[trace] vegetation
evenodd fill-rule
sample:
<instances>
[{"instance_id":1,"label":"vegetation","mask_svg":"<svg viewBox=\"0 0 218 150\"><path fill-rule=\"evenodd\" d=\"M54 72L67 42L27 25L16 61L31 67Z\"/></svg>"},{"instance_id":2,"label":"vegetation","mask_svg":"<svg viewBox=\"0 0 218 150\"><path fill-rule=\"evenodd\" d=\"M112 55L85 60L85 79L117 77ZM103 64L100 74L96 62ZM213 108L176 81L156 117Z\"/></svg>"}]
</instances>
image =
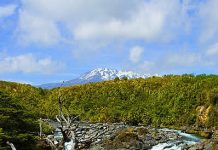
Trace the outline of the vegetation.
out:
<instances>
[{"instance_id":1,"label":"vegetation","mask_svg":"<svg viewBox=\"0 0 218 150\"><path fill-rule=\"evenodd\" d=\"M169 75L162 77L153 77L146 79L132 79L134 80L119 79L97 83L89 83L89 84L66 87L60 89L64 100L63 105L64 106L63 111L73 115L78 115L80 119L95 122L124 122L135 125L140 124L158 126L174 126L178 127L185 126L191 126L213 128L218 127L218 76L214 75L185 75ZM9 82L0 81L0 141L2 147L7 139L8 140L14 143L18 149L24 149L19 147L20 143L31 144L35 144L37 133L39 129L37 120L41 117L44 118L54 118L57 113L58 115L58 103L57 98L59 89L45 90L39 88L35 88L29 85L20 84Z\"/></svg>"},{"instance_id":2,"label":"vegetation","mask_svg":"<svg viewBox=\"0 0 218 150\"><path fill-rule=\"evenodd\" d=\"M11 142L15 145L17 149L22 150L36 150L40 149L40 144L38 143L39 139L38 135L39 129L39 124L38 119L43 116L40 112L40 101L45 101L45 96L46 90L35 88L29 85L20 84L11 82L0 81L0 148L5 147L5 149L10 149L6 144L7 140ZM44 132L49 132L48 125L43 124Z\"/></svg>"},{"instance_id":3,"label":"vegetation","mask_svg":"<svg viewBox=\"0 0 218 150\"><path fill-rule=\"evenodd\" d=\"M116 132L116 134L108 139L104 141L104 147L109 150L110 149L134 149L135 147L139 147L140 143L139 144L140 138L139 140L138 134L134 133L133 130L135 129L127 128L129 129L124 129L120 131Z\"/></svg>"},{"instance_id":4,"label":"vegetation","mask_svg":"<svg viewBox=\"0 0 218 150\"><path fill-rule=\"evenodd\" d=\"M9 96L1 92L0 93L0 128L0 147L5 147L7 141L13 142L19 150L20 149L27 150L31 150L35 149L37 132L38 131L36 119L17 103L18 100L10 98Z\"/></svg>"},{"instance_id":5,"label":"vegetation","mask_svg":"<svg viewBox=\"0 0 218 150\"><path fill-rule=\"evenodd\" d=\"M175 76L171 75L170 76L158 77L154 77L146 79L123 80L109 81L98 83L90 83L90 84L67 87L61 89L65 99L64 105L66 110L71 114L78 115L83 120L88 120L94 122L126 122L130 124L137 124L141 123L146 125L163 126L188 126L193 125L205 127L211 127L218 126L218 102L217 98L218 92L218 76L210 75L211 76L201 75L196 76L190 75ZM55 97L57 97L57 89L54 89L49 92L49 99L45 102L51 106L54 102ZM51 118L54 114L44 112ZM53 111L58 110L54 104Z\"/></svg>"}]
</instances>

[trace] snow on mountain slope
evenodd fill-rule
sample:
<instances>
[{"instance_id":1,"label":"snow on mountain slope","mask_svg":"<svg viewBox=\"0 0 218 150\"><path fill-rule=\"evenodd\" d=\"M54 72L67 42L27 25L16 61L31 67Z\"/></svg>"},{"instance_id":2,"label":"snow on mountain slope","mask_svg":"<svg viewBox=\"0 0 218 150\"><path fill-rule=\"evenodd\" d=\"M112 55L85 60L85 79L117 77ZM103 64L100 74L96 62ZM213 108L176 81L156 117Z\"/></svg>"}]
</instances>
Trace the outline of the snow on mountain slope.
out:
<instances>
[{"instance_id":1,"label":"snow on mountain slope","mask_svg":"<svg viewBox=\"0 0 218 150\"><path fill-rule=\"evenodd\" d=\"M102 79L100 80L111 80L115 78L116 77L117 77L121 78L125 76L126 77L129 79L136 78L140 78L140 77L144 78L152 76L150 75L140 75L140 74L129 71L120 71L112 69L104 68L99 68L95 69L81 76L80 79L87 80L89 80L93 78L98 77Z\"/></svg>"},{"instance_id":2,"label":"snow on mountain slope","mask_svg":"<svg viewBox=\"0 0 218 150\"><path fill-rule=\"evenodd\" d=\"M141 74L135 73L131 71L120 71L112 69L104 68L97 68L82 75L78 78L72 80L66 81L64 82L63 86L68 86L78 84L83 84L93 82L97 82L109 80L112 80L117 77L121 78L123 77L127 77L128 79L139 78L147 78L153 76L149 74ZM62 83L50 83L48 84L44 84L37 87L39 87L49 89L53 88L60 87ZM157 76L156 74L155 76Z\"/></svg>"}]
</instances>

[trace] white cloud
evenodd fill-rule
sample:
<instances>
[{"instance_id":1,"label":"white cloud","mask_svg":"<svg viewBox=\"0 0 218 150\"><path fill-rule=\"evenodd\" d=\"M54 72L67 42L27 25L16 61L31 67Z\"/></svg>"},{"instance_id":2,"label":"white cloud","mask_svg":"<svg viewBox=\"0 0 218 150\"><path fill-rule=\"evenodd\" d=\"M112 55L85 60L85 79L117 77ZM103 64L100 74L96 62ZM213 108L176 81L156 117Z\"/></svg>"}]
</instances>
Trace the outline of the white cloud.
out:
<instances>
[{"instance_id":1,"label":"white cloud","mask_svg":"<svg viewBox=\"0 0 218 150\"><path fill-rule=\"evenodd\" d=\"M44 58L40 59L36 58L31 54L22 54L24 55L13 56L9 56L5 55L0 58L0 73L12 73L16 72L31 73L39 73L48 74L56 72L60 70L62 70L63 64L59 62L56 62L49 58Z\"/></svg>"},{"instance_id":2,"label":"white cloud","mask_svg":"<svg viewBox=\"0 0 218 150\"><path fill-rule=\"evenodd\" d=\"M194 52L188 51L183 51L179 50L177 53L173 52L169 53L169 52L162 55L156 58L156 60L146 60L141 63L134 64L131 68L132 68L137 71L140 71L144 73L156 73L160 74L171 73L192 73L199 69L206 67L209 68L216 66L217 63L215 59L211 59L211 57L204 55L205 53Z\"/></svg>"},{"instance_id":3,"label":"white cloud","mask_svg":"<svg viewBox=\"0 0 218 150\"><path fill-rule=\"evenodd\" d=\"M32 13L38 14L38 15L53 19L53 20L72 21L77 21L98 20L106 20L109 18L123 18L127 17L130 12L134 11L135 7L142 1L140 0L104 0L105 1L99 0L88 0L90 1L84 0L45 0L22 0L22 9Z\"/></svg>"},{"instance_id":4,"label":"white cloud","mask_svg":"<svg viewBox=\"0 0 218 150\"><path fill-rule=\"evenodd\" d=\"M87 21L80 22L78 27L77 25L73 30L76 39L82 40L93 39L103 39L101 38L112 39L116 38L125 39L142 39L146 41L157 40L168 38L167 36L172 36L170 32L183 23L182 8L180 5L179 1L164 1L153 0L149 1L142 1L138 2L133 12L128 12L128 10L123 10L130 14L125 18L118 17L118 18L112 16L103 21L99 20Z\"/></svg>"},{"instance_id":5,"label":"white cloud","mask_svg":"<svg viewBox=\"0 0 218 150\"><path fill-rule=\"evenodd\" d=\"M129 57L130 61L134 63L138 63L140 61L141 57L142 53L143 55L144 49L143 48L139 46L136 46L130 49Z\"/></svg>"},{"instance_id":6,"label":"white cloud","mask_svg":"<svg viewBox=\"0 0 218 150\"><path fill-rule=\"evenodd\" d=\"M213 44L215 45L209 46L211 47L206 50L206 54L210 56L217 56L218 54L218 43Z\"/></svg>"},{"instance_id":7,"label":"white cloud","mask_svg":"<svg viewBox=\"0 0 218 150\"><path fill-rule=\"evenodd\" d=\"M156 65L155 62L150 61L146 60L143 62L144 63L138 65L137 70L139 70L145 73L157 73L157 70L155 70L156 68L155 69Z\"/></svg>"},{"instance_id":8,"label":"white cloud","mask_svg":"<svg viewBox=\"0 0 218 150\"><path fill-rule=\"evenodd\" d=\"M168 66L174 66L189 67L193 66L197 64L200 64L202 59L202 58L201 54L189 52L180 52L176 53L170 54L165 57L164 63Z\"/></svg>"},{"instance_id":9,"label":"white cloud","mask_svg":"<svg viewBox=\"0 0 218 150\"><path fill-rule=\"evenodd\" d=\"M15 5L14 5L10 4L12 5L0 6L0 18L2 18L10 16L13 14L14 14L15 11L17 6Z\"/></svg>"},{"instance_id":10,"label":"white cloud","mask_svg":"<svg viewBox=\"0 0 218 150\"><path fill-rule=\"evenodd\" d=\"M182 9L182 6L179 0L172 1L168 0L163 1L157 0L151 0L147 1L141 0L98 0L70 0L22 0L22 6L20 12L20 18L18 30L22 40L28 43L35 42L50 44L54 44L61 40L64 36L61 32L61 27L56 24L61 23L65 26L67 30L72 36L74 40L84 40L88 41L94 39L98 40L131 39L142 39L146 41L157 40L165 40L176 34L174 32L179 26L183 26L185 13Z\"/></svg>"},{"instance_id":11,"label":"white cloud","mask_svg":"<svg viewBox=\"0 0 218 150\"><path fill-rule=\"evenodd\" d=\"M213 39L215 37L217 37L218 33L218 25L217 27L218 21L218 15L217 11L218 5L218 1L216 0L209 0L207 1L206 1L200 6L199 13L201 21L202 27L202 35L200 36L200 40L204 42L205 41Z\"/></svg>"},{"instance_id":12,"label":"white cloud","mask_svg":"<svg viewBox=\"0 0 218 150\"><path fill-rule=\"evenodd\" d=\"M46 18L41 17L43 16L39 16L32 14L31 14L25 11L20 11L20 16L19 25L17 29L17 33L19 36L17 37L19 42L23 44L33 43L38 44L50 45L58 43L61 38L59 32L58 28L56 26L55 22L52 21Z\"/></svg>"}]
</instances>

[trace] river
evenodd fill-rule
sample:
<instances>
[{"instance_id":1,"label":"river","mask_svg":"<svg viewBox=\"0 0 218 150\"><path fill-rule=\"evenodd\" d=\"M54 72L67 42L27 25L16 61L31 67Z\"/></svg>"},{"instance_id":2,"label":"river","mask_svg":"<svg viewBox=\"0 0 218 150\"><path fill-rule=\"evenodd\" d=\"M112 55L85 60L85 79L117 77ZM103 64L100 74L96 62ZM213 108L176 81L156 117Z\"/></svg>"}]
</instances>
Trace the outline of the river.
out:
<instances>
[{"instance_id":1,"label":"river","mask_svg":"<svg viewBox=\"0 0 218 150\"><path fill-rule=\"evenodd\" d=\"M160 143L157 145L153 146L151 150L182 150L182 146L183 147L186 145L191 145L195 144L200 141L200 138L194 135L182 132L183 131L177 130L164 128L162 129L158 129L165 132L174 132L183 137L182 138L181 140L170 140L164 143Z\"/></svg>"},{"instance_id":2,"label":"river","mask_svg":"<svg viewBox=\"0 0 218 150\"><path fill-rule=\"evenodd\" d=\"M151 150L183 150L181 149L185 146L189 146L198 143L200 140L200 138L194 135L183 132L179 130L170 129L166 128L157 129L157 131L159 131L159 133L165 133L164 135L177 135L181 137L179 138L172 138L171 140L170 136L168 140L163 141L163 143L159 143L151 148ZM100 132L100 125L90 124L89 124L86 125L81 123L80 125L80 129L84 128L88 125L93 131L92 126L96 126L96 132ZM70 143L65 143L65 149L67 150L71 150L73 146L71 146L75 144L73 141L68 142ZM62 136L60 132L59 130L59 132L55 132L55 138L57 141L61 140ZM119 128L127 128L130 126L123 126L123 125ZM102 139L103 141L103 136ZM156 130L155 128L154 130Z\"/></svg>"}]
</instances>

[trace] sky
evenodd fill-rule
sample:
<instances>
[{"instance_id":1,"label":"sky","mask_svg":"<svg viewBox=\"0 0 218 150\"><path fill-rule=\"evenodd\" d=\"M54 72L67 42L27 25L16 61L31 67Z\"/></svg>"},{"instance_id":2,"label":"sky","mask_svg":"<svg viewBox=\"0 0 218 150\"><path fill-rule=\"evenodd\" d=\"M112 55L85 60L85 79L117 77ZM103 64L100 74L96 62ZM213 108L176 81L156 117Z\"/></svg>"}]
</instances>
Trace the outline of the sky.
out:
<instances>
[{"instance_id":1,"label":"sky","mask_svg":"<svg viewBox=\"0 0 218 150\"><path fill-rule=\"evenodd\" d=\"M131 71L149 74L182 74L186 73L197 74L218 74L218 15L217 11L218 5L218 0L0 0L0 80L13 81L32 84L36 85L44 83L55 82L72 79L86 72L96 68L107 68Z\"/></svg>"}]
</instances>

